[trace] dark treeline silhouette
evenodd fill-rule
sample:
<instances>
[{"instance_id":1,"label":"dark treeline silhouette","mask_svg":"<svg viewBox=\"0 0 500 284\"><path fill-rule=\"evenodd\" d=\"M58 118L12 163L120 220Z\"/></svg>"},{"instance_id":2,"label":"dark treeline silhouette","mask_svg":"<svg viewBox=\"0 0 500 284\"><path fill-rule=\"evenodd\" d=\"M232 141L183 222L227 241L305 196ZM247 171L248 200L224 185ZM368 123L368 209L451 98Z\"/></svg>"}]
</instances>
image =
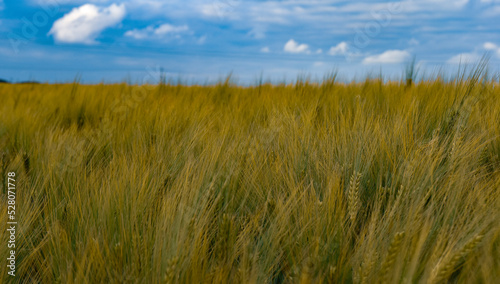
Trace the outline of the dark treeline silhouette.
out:
<instances>
[{"instance_id":1,"label":"dark treeline silhouette","mask_svg":"<svg viewBox=\"0 0 500 284\"><path fill-rule=\"evenodd\" d=\"M40 82L36 81L25 81L15 82L11 82L7 80L3 79L0 78L0 84L4 83L7 84L12 84L10 83L15 84L40 84Z\"/></svg>"},{"instance_id":2,"label":"dark treeline silhouette","mask_svg":"<svg viewBox=\"0 0 500 284\"><path fill-rule=\"evenodd\" d=\"M18 82L15 82L15 84L40 84L40 82L36 81L22 81Z\"/></svg>"}]
</instances>

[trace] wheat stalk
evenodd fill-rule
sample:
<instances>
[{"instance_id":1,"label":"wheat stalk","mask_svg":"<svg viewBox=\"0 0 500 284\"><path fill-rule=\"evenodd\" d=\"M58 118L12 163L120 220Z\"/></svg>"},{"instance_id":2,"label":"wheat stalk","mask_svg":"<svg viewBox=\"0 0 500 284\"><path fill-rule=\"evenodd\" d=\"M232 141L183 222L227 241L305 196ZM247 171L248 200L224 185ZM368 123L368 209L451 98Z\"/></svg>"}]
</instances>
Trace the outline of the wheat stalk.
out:
<instances>
[{"instance_id":1,"label":"wheat stalk","mask_svg":"<svg viewBox=\"0 0 500 284\"><path fill-rule=\"evenodd\" d=\"M349 214L352 223L354 223L359 210L360 204L359 190L361 174L359 173L354 172L350 180L348 196Z\"/></svg>"},{"instance_id":2,"label":"wheat stalk","mask_svg":"<svg viewBox=\"0 0 500 284\"><path fill-rule=\"evenodd\" d=\"M363 264L362 270L360 274L361 276L360 284L361 283L369 283L369 277L371 274L372 270L375 265L376 261L377 261L379 256L376 252L375 254L370 254L368 259Z\"/></svg>"},{"instance_id":3,"label":"wheat stalk","mask_svg":"<svg viewBox=\"0 0 500 284\"><path fill-rule=\"evenodd\" d=\"M175 279L176 270L178 261L179 260L178 257L174 257L167 261L167 268L165 273L164 282L165 283L173 283Z\"/></svg>"},{"instance_id":4,"label":"wheat stalk","mask_svg":"<svg viewBox=\"0 0 500 284\"><path fill-rule=\"evenodd\" d=\"M454 161L456 160L457 150L461 145L463 138L464 127L461 124L457 129L456 133L452 142L452 146L449 154L452 161Z\"/></svg>"},{"instance_id":5,"label":"wheat stalk","mask_svg":"<svg viewBox=\"0 0 500 284\"><path fill-rule=\"evenodd\" d=\"M482 240L485 235L479 234L470 241L461 249L452 255L449 259L444 262L439 262L433 270L431 277L430 283L439 283L445 280L456 270L457 266L461 260L465 258L469 253L473 251Z\"/></svg>"},{"instance_id":6,"label":"wheat stalk","mask_svg":"<svg viewBox=\"0 0 500 284\"><path fill-rule=\"evenodd\" d=\"M312 260L309 258L307 258L304 263L301 274L300 280L300 284L307 284L312 283L313 265Z\"/></svg>"},{"instance_id":7,"label":"wheat stalk","mask_svg":"<svg viewBox=\"0 0 500 284\"><path fill-rule=\"evenodd\" d=\"M387 283L388 282L389 272L396 259L397 255L398 252L401 246L403 239L405 235L405 232L398 232L400 233L396 233L391 243L387 254L381 268L381 274L383 278L383 283Z\"/></svg>"}]
</instances>

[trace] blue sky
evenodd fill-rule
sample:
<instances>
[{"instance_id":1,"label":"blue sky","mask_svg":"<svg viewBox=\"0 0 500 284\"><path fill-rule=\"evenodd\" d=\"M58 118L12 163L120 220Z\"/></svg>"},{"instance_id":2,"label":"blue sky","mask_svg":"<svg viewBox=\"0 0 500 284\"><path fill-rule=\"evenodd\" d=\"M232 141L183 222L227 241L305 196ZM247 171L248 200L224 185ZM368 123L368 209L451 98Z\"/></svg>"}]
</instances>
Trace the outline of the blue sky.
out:
<instances>
[{"instance_id":1,"label":"blue sky","mask_svg":"<svg viewBox=\"0 0 500 284\"><path fill-rule=\"evenodd\" d=\"M452 72L457 70L459 62L475 62L486 52L491 53L490 67L494 71L498 70L500 53L500 0L439 0L401 1L397 2L377 1L309 1L293 0L271 1L211 0L178 1L140 0L30 0L26 1L0 0L0 78L16 81L31 80L54 82L68 82L79 76L83 83L114 82L126 79L140 83L151 71L161 68L172 78L180 78L188 82L205 82L222 78L231 72L238 81L244 83L256 82L260 76L277 81L294 80L298 75L321 79L324 74L335 69L347 80L381 72L390 77L400 76L405 64L415 55L421 69L431 73L440 70Z\"/></svg>"}]
</instances>

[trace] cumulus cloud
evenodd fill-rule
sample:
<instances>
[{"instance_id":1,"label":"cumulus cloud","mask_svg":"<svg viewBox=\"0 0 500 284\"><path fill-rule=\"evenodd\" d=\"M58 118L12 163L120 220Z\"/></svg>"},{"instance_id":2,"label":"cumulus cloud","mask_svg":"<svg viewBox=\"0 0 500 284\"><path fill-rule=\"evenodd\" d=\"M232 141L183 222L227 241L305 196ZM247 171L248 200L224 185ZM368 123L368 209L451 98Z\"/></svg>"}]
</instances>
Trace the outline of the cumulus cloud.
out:
<instances>
[{"instance_id":1,"label":"cumulus cloud","mask_svg":"<svg viewBox=\"0 0 500 284\"><path fill-rule=\"evenodd\" d=\"M259 50L263 53L269 53L270 52L270 48L266 46L266 47L261 48L261 50Z\"/></svg>"},{"instance_id":2,"label":"cumulus cloud","mask_svg":"<svg viewBox=\"0 0 500 284\"><path fill-rule=\"evenodd\" d=\"M461 53L450 58L447 62L449 64L472 64L480 61L481 57L477 54L473 53Z\"/></svg>"},{"instance_id":3,"label":"cumulus cloud","mask_svg":"<svg viewBox=\"0 0 500 284\"><path fill-rule=\"evenodd\" d=\"M101 32L107 28L114 26L120 23L125 16L126 12L125 6L123 4L119 5L113 4L108 7L101 8L91 4L85 4L85 5L75 8L61 18L55 21L48 35L53 35L56 41L66 43L76 43L93 44L97 42L95 40Z\"/></svg>"},{"instance_id":4,"label":"cumulus cloud","mask_svg":"<svg viewBox=\"0 0 500 284\"><path fill-rule=\"evenodd\" d=\"M492 51L496 53L496 55L500 57L500 48L499 46L495 44L490 42L486 42L485 44L484 42L483 48L487 50Z\"/></svg>"},{"instance_id":5,"label":"cumulus cloud","mask_svg":"<svg viewBox=\"0 0 500 284\"><path fill-rule=\"evenodd\" d=\"M341 42L335 46L331 47L329 51L328 50L328 54L333 55L341 55L346 53L348 49L348 44L345 42Z\"/></svg>"},{"instance_id":6,"label":"cumulus cloud","mask_svg":"<svg viewBox=\"0 0 500 284\"><path fill-rule=\"evenodd\" d=\"M160 26L153 32L157 35L163 35L171 33L178 33L188 31L189 29L187 25L180 26L176 26L168 24L164 24Z\"/></svg>"},{"instance_id":7,"label":"cumulus cloud","mask_svg":"<svg viewBox=\"0 0 500 284\"><path fill-rule=\"evenodd\" d=\"M229 5L220 1L214 1L214 3L204 4L200 6L200 10L202 15L209 17L219 17L221 18L232 9L234 9L233 5Z\"/></svg>"},{"instance_id":8,"label":"cumulus cloud","mask_svg":"<svg viewBox=\"0 0 500 284\"><path fill-rule=\"evenodd\" d=\"M295 41L296 40L290 39L284 46L284 51L289 53L293 53L297 54L298 53L310 53L309 46L306 44L300 44Z\"/></svg>"},{"instance_id":9,"label":"cumulus cloud","mask_svg":"<svg viewBox=\"0 0 500 284\"><path fill-rule=\"evenodd\" d=\"M366 57L363 61L362 63L365 64L374 64L378 63L382 64L386 63L387 64L392 64L401 63L408 59L410 56L409 52L408 52L404 50L389 50L380 54Z\"/></svg>"},{"instance_id":10,"label":"cumulus cloud","mask_svg":"<svg viewBox=\"0 0 500 284\"><path fill-rule=\"evenodd\" d=\"M163 24L157 27L153 26L149 26L143 29L137 29L131 30L126 32L125 35L137 39L160 38L161 38L167 35L177 35L181 33L188 32L189 28L187 25L177 26L169 24Z\"/></svg>"},{"instance_id":11,"label":"cumulus cloud","mask_svg":"<svg viewBox=\"0 0 500 284\"><path fill-rule=\"evenodd\" d=\"M498 48L499 47L495 44L490 42L485 42L487 43L484 43L483 47L485 48L483 49L490 50L497 50Z\"/></svg>"}]
</instances>

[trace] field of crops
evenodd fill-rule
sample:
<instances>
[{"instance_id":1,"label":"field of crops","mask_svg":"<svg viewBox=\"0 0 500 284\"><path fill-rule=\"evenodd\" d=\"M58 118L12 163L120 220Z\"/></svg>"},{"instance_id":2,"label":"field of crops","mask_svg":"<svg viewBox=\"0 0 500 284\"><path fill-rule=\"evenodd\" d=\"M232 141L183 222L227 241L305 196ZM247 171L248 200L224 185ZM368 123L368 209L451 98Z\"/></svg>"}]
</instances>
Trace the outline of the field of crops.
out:
<instances>
[{"instance_id":1,"label":"field of crops","mask_svg":"<svg viewBox=\"0 0 500 284\"><path fill-rule=\"evenodd\" d=\"M385 81L375 78L349 83L336 82L334 76L319 84L300 80L293 84L264 84L244 88L228 81L209 86L106 84L95 85L69 84L0 84L0 173L2 181L0 220L0 236L5 244L9 237L7 229L7 174L16 172L17 270L15 281L50 283L357 283L437 283L449 281L460 283L494 283L500 279L500 91L498 79L487 79L480 65L476 71L449 81L439 77L414 84L404 81ZM1 283L9 280L5 263L10 249L2 243Z\"/></svg>"}]
</instances>

